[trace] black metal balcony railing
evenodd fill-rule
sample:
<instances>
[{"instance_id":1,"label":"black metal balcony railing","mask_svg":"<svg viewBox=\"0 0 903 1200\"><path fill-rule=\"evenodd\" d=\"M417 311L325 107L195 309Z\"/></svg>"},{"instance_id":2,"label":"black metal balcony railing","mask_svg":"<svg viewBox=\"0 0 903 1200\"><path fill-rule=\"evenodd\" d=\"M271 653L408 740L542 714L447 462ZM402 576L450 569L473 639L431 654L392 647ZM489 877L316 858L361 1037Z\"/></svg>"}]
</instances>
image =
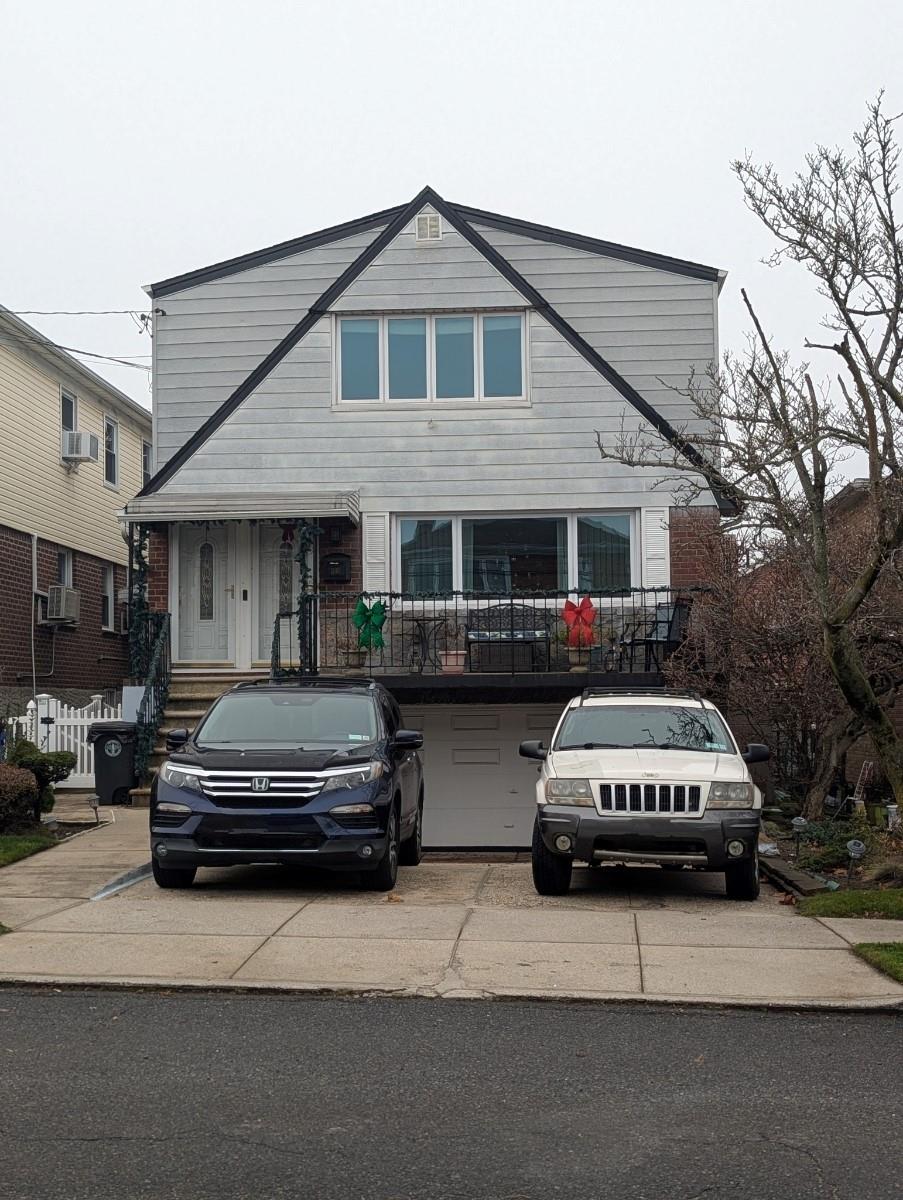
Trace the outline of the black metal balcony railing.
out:
<instances>
[{"instance_id":1,"label":"black metal balcony railing","mask_svg":"<svg viewBox=\"0 0 903 1200\"><path fill-rule=\"evenodd\" d=\"M686 636L692 596L689 592L662 588L613 593L527 592L511 594L310 593L302 598L300 610L278 614L274 626L272 666L274 676L342 671L363 672L369 675L509 674L566 672L577 668L606 673L660 673L664 662Z\"/></svg>"}]
</instances>

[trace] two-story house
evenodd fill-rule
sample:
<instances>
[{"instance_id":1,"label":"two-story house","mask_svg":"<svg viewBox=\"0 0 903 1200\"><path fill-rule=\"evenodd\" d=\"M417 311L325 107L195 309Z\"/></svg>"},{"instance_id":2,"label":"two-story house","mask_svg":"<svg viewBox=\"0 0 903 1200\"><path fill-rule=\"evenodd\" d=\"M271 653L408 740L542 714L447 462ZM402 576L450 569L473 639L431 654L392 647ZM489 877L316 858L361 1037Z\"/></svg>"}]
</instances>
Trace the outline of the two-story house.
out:
<instances>
[{"instance_id":1,"label":"two-story house","mask_svg":"<svg viewBox=\"0 0 903 1200\"><path fill-rule=\"evenodd\" d=\"M17 709L36 691L64 695L72 702L84 702L91 693L120 686L128 672L127 638L124 629L128 550L117 514L127 500L152 474L151 416L146 410L12 313L0 306L0 554L0 704Z\"/></svg>"},{"instance_id":2,"label":"two-story house","mask_svg":"<svg viewBox=\"0 0 903 1200\"><path fill-rule=\"evenodd\" d=\"M127 519L149 537L151 606L171 613L174 680L267 669L274 660L331 673L356 667L380 676L399 698L407 724L423 727L429 791L425 835L429 845L520 845L529 839L535 770L516 756L517 741L549 732L563 698L587 685L655 678L687 612L674 590L696 582L693 519L653 474L601 460L596 437L652 425L693 458L682 438L690 414L677 389L716 358L719 270L446 202L428 187L410 203L153 285L155 475L126 509ZM314 607L298 623L300 550ZM709 522L728 501L714 495L696 513Z\"/></svg>"}]
</instances>

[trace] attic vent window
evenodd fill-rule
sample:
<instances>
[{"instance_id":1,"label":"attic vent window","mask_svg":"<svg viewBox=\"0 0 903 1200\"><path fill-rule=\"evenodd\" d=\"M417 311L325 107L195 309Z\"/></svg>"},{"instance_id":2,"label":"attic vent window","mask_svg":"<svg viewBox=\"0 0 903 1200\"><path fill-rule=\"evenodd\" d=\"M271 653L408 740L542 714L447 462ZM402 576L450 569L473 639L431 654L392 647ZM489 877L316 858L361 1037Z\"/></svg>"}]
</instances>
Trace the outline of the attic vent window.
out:
<instances>
[{"instance_id":1,"label":"attic vent window","mask_svg":"<svg viewBox=\"0 0 903 1200\"><path fill-rule=\"evenodd\" d=\"M416 242L433 242L441 240L442 234L440 218L438 214L419 214L416 219Z\"/></svg>"}]
</instances>

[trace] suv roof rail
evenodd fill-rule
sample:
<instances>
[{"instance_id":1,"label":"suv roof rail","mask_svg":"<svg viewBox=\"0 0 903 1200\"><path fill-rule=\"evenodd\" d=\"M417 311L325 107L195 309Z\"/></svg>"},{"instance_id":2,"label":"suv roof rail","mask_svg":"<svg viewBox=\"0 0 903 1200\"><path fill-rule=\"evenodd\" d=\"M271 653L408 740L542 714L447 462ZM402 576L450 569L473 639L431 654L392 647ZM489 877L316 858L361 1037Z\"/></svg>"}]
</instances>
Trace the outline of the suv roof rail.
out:
<instances>
[{"instance_id":1,"label":"suv roof rail","mask_svg":"<svg viewBox=\"0 0 903 1200\"><path fill-rule=\"evenodd\" d=\"M581 705L586 698L613 696L627 697L632 696L662 696L695 700L701 704L705 701L700 693L694 690L686 689L649 687L645 688L608 686L610 687L589 687L584 689L580 698Z\"/></svg>"},{"instance_id":2,"label":"suv roof rail","mask_svg":"<svg viewBox=\"0 0 903 1200\"><path fill-rule=\"evenodd\" d=\"M364 688L371 689L377 687L377 681L369 677L362 676L358 677L343 676L339 677L313 676L291 676L282 678L272 678L266 677L258 679L241 681L234 685L233 691L239 690L252 689L256 687L273 687L286 686L335 689L344 687L351 688Z\"/></svg>"}]
</instances>

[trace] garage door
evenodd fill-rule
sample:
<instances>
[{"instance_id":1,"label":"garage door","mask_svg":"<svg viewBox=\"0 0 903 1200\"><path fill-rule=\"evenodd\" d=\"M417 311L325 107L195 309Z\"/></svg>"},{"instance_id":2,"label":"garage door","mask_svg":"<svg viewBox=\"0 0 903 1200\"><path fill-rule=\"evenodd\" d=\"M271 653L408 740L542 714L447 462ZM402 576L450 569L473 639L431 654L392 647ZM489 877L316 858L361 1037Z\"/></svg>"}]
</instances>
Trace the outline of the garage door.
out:
<instances>
[{"instance_id":1,"label":"garage door","mask_svg":"<svg viewBox=\"0 0 903 1200\"><path fill-rule=\"evenodd\" d=\"M425 778L424 846L434 849L458 847L529 848L535 811L536 763L520 758L517 752L521 740L549 740L563 706L557 705L438 705L407 707L403 713L405 726L423 731L424 739L422 754Z\"/></svg>"}]
</instances>

